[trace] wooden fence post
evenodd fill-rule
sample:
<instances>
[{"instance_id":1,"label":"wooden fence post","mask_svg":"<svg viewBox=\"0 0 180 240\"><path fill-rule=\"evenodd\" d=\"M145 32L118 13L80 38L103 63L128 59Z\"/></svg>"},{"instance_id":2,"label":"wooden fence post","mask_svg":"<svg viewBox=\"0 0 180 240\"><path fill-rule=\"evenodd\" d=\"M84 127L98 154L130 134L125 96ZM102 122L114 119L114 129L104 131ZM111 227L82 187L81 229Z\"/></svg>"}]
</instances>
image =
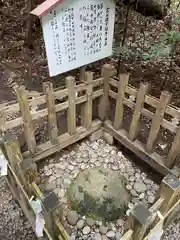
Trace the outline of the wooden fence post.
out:
<instances>
[{"instance_id":1,"label":"wooden fence post","mask_svg":"<svg viewBox=\"0 0 180 240\"><path fill-rule=\"evenodd\" d=\"M55 213L58 208L60 204L59 199L54 192L52 192L46 197L44 197L41 191L35 183L32 183L32 187L34 191L36 196L42 201L44 217L46 222L47 227L50 233L54 238L55 240L58 234L57 230L59 230L61 235L63 238L63 240L69 240L69 237L68 237L66 232L62 225L58 221Z\"/></svg>"},{"instance_id":2,"label":"wooden fence post","mask_svg":"<svg viewBox=\"0 0 180 240\"><path fill-rule=\"evenodd\" d=\"M80 66L79 73L79 79L80 81L84 81L85 80L85 76L86 66L82 66L81 68Z\"/></svg>"},{"instance_id":3,"label":"wooden fence post","mask_svg":"<svg viewBox=\"0 0 180 240\"><path fill-rule=\"evenodd\" d=\"M103 121L106 118L109 106L109 83L110 77L114 76L115 72L115 68L111 65L110 64L106 64L102 67L101 71L101 75L103 78L103 93L104 93L100 100L100 103L98 111L99 118Z\"/></svg>"},{"instance_id":4,"label":"wooden fence post","mask_svg":"<svg viewBox=\"0 0 180 240\"><path fill-rule=\"evenodd\" d=\"M20 108L22 117L24 122L24 131L25 137L29 151L33 154L36 152L36 140L34 134L34 128L32 120L32 118L29 107L26 90L25 90L23 86L18 87L20 88L16 88L16 93Z\"/></svg>"},{"instance_id":5,"label":"wooden fence post","mask_svg":"<svg viewBox=\"0 0 180 240\"><path fill-rule=\"evenodd\" d=\"M134 141L137 135L137 134L141 112L144 106L144 102L145 98L146 95L150 85L147 83L141 83L140 86L140 88L138 92L137 97L135 108L132 119L129 132L129 137L130 141Z\"/></svg>"},{"instance_id":6,"label":"wooden fence post","mask_svg":"<svg viewBox=\"0 0 180 240\"><path fill-rule=\"evenodd\" d=\"M59 141L57 140L58 134L57 121L56 117L55 102L53 92L53 86L51 82L45 82L47 83L43 83L43 90L46 97L46 100L48 112L48 124L49 136L52 143L53 144L55 144Z\"/></svg>"},{"instance_id":7,"label":"wooden fence post","mask_svg":"<svg viewBox=\"0 0 180 240\"><path fill-rule=\"evenodd\" d=\"M85 75L85 80L87 84L87 89L86 93L87 97L87 101L83 104L82 109L82 122L85 128L89 128L91 126L92 122L92 99L93 87L92 83L93 79L93 73L91 72L86 72Z\"/></svg>"},{"instance_id":8,"label":"wooden fence post","mask_svg":"<svg viewBox=\"0 0 180 240\"><path fill-rule=\"evenodd\" d=\"M22 163L23 159L20 148L17 138L13 138L13 136L12 135L10 140L9 137L11 136L6 136L5 139L4 145L5 149L9 162L11 168L13 172L16 176L19 182L19 183L15 181L15 180L12 174L9 182L8 180L8 176L7 179L8 183L15 193L18 200L24 211L27 213L28 217L30 217L28 211L29 213L29 208L27 202L27 200L22 192L22 191L21 187L23 186L24 190L29 193L29 188L28 183L25 178L24 173L21 168L20 165Z\"/></svg>"},{"instance_id":9,"label":"wooden fence post","mask_svg":"<svg viewBox=\"0 0 180 240\"><path fill-rule=\"evenodd\" d=\"M164 214L171 208L174 203L180 196L180 181L177 177L172 174L168 174L163 180L161 184L159 193L161 197L162 198L164 199L163 206L162 205L161 210L162 214Z\"/></svg>"},{"instance_id":10,"label":"wooden fence post","mask_svg":"<svg viewBox=\"0 0 180 240\"><path fill-rule=\"evenodd\" d=\"M147 142L146 146L146 150L147 152L151 152L155 141L157 137L161 124L163 119L166 108L169 103L171 98L171 94L166 91L165 91L163 92L162 92L160 97L160 101L157 107L156 112L152 120L152 123L150 131Z\"/></svg>"},{"instance_id":11,"label":"wooden fence post","mask_svg":"<svg viewBox=\"0 0 180 240\"><path fill-rule=\"evenodd\" d=\"M171 146L171 148L166 159L165 160L165 165L169 168L171 168L173 164L176 159L176 158L180 152L180 127L179 127L173 142Z\"/></svg>"},{"instance_id":12,"label":"wooden fence post","mask_svg":"<svg viewBox=\"0 0 180 240\"><path fill-rule=\"evenodd\" d=\"M114 119L114 127L115 129L119 129L121 127L123 120L123 114L124 110L123 103L125 93L127 85L128 85L129 78L129 74L120 74L119 79L118 90L116 102L115 116Z\"/></svg>"},{"instance_id":13,"label":"wooden fence post","mask_svg":"<svg viewBox=\"0 0 180 240\"><path fill-rule=\"evenodd\" d=\"M69 101L67 121L68 121L68 130L69 134L73 135L74 134L76 133L76 106L75 102L76 98L75 85L75 80L74 78L69 76L70 77L66 77L66 85L68 89L68 97Z\"/></svg>"},{"instance_id":14,"label":"wooden fence post","mask_svg":"<svg viewBox=\"0 0 180 240\"><path fill-rule=\"evenodd\" d=\"M139 204L135 206L130 213L128 220L128 227L133 230L132 237L133 240L141 240L143 239L148 227L149 227L149 220L152 216L152 214L149 210L148 208L141 204Z\"/></svg>"}]
</instances>

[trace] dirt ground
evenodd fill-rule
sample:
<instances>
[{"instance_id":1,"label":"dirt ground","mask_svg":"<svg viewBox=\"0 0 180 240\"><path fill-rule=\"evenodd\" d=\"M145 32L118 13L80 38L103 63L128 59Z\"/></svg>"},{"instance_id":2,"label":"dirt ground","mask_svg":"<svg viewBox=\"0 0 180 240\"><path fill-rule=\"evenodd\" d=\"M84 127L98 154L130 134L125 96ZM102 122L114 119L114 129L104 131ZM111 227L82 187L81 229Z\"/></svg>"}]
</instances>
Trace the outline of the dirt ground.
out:
<instances>
[{"instance_id":1,"label":"dirt ground","mask_svg":"<svg viewBox=\"0 0 180 240\"><path fill-rule=\"evenodd\" d=\"M0 16L1 21L0 28L0 102L9 101L15 99L12 89L14 82L25 85L28 90L35 91L42 91L42 82L49 80L53 82L54 88L64 83L64 77L67 75L74 75L78 80L78 74L79 70L75 70L55 77L49 78L46 56L41 27L37 19L34 22L32 38L33 45L28 48L25 40L26 21L28 8L23 1L19 1L12 4L12 0L7 0L3 5L1 9ZM150 93L158 97L161 91L165 89L171 91L173 94L172 101L176 106L180 106L179 90L180 62L180 55L177 53L174 59L172 71L168 74L168 78L165 85L164 83L162 88L161 86L167 74L167 67L170 61L166 58L147 61L140 60L138 56L159 40L160 35L166 26L169 18L175 15L173 11L170 11L168 16L163 23L163 21L157 21L150 18L146 18L134 12L130 12L130 18L128 27L126 43L127 51L121 54L122 63L124 64L126 71L131 73L130 83L135 86L139 86L140 81L146 81L151 83L152 87ZM117 57L113 56L112 57L89 65L86 69L93 69L98 75L101 64L109 62L117 66ZM122 19L117 8L115 31L115 41L117 44L117 39L120 39L122 34ZM130 52L136 51L136 56L131 56ZM8 79L12 77L12 73L15 73L12 80ZM126 9L121 9L125 13Z\"/></svg>"}]
</instances>

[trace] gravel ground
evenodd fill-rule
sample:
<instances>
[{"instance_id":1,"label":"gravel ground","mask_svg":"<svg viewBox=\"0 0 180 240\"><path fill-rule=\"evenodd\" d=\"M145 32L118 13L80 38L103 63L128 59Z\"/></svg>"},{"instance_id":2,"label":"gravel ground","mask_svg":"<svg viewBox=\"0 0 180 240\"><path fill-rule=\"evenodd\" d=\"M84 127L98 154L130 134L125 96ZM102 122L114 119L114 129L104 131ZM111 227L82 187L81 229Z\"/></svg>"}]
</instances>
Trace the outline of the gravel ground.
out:
<instances>
[{"instance_id":1,"label":"gravel ground","mask_svg":"<svg viewBox=\"0 0 180 240\"><path fill-rule=\"evenodd\" d=\"M64 209L64 214L62 218L62 222L64 225L72 240L77 239L86 239L90 240L97 239L114 239L112 240L120 239L124 232L124 228L127 216L128 216L131 209L138 203L142 203L148 207L155 201L155 196L159 188L159 186L148 177L146 173L141 171L138 167L125 157L115 146L111 146L100 138L99 140L92 142L85 140L81 144L77 144L68 151L65 152L55 159L49 159L44 164L43 168L40 170L41 174L41 184L40 186L43 191L53 190L59 197ZM68 209L69 205L67 200L66 191L81 170L94 167L100 167L106 169L110 169L114 171L118 171L123 175L126 180L126 188L131 196L131 201L128 206L129 208L126 213L126 217L122 219L119 219L115 222L108 222L104 223L80 216L74 211L73 212Z\"/></svg>"},{"instance_id":2,"label":"gravel ground","mask_svg":"<svg viewBox=\"0 0 180 240\"><path fill-rule=\"evenodd\" d=\"M19 206L13 198L12 195L7 187L6 183L5 183L4 179L0 179L0 240L29 240L36 240L35 234L33 233L31 228L28 222L25 218Z\"/></svg>"},{"instance_id":3,"label":"gravel ground","mask_svg":"<svg viewBox=\"0 0 180 240\"><path fill-rule=\"evenodd\" d=\"M141 202L147 206L152 205L155 199L155 195L159 187L158 185L148 178L147 174L141 171L118 150L115 146L111 146L102 140L99 140L92 143L86 140L79 144L75 145L72 149L65 151L57 158L46 161L40 172L41 172L41 188L44 190L54 190L59 197L64 208L62 220L64 225L70 236L71 240L79 239L98 240L106 240L110 239L115 240L119 240L122 235L124 230L124 226L127 216L123 219L119 219L115 222L109 222L105 224L99 221L79 216L76 212L68 210L66 190L73 180L81 170L88 168L95 167L110 168L115 171L121 171L121 173L127 180L126 188L130 192L132 199L129 205L129 209L130 209L137 203ZM0 179L0 239L17 240L25 239L28 240L35 240L36 238L24 216L19 206L13 199L3 179ZM169 226L162 239L167 240L180 239L178 232L180 230L179 221L176 221ZM126 213L128 216L129 210Z\"/></svg>"}]
</instances>

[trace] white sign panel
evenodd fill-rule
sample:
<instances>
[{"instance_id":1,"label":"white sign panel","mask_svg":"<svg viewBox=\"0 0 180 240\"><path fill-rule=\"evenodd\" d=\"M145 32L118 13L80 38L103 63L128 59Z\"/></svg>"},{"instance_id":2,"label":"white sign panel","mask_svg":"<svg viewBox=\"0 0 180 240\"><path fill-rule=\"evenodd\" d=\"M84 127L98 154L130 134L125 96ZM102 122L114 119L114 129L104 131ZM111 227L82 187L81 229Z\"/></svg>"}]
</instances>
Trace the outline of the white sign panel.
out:
<instances>
[{"instance_id":1,"label":"white sign panel","mask_svg":"<svg viewBox=\"0 0 180 240\"><path fill-rule=\"evenodd\" d=\"M112 48L115 14L115 0L65 0L44 16L42 18L42 22L43 32L48 62L50 76L54 76L61 73L68 71L101 59L110 56L112 53Z\"/></svg>"}]
</instances>

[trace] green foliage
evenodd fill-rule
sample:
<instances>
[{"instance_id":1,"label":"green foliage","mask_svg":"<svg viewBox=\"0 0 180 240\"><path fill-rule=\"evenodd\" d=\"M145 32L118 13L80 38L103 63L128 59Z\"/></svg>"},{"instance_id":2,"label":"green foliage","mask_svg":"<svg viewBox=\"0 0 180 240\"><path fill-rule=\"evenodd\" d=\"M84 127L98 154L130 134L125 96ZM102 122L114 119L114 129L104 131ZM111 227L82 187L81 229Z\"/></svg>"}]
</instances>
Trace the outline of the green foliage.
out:
<instances>
[{"instance_id":1,"label":"green foliage","mask_svg":"<svg viewBox=\"0 0 180 240\"><path fill-rule=\"evenodd\" d=\"M152 46L148 52L143 53L142 58L144 60L150 60L156 58L168 56L172 56L171 57L175 54L177 47L177 45L180 41L180 31L172 30L168 31L167 29L165 32L161 34L161 43L156 45ZM180 25L180 16L176 18L175 23L178 25Z\"/></svg>"},{"instance_id":2,"label":"green foliage","mask_svg":"<svg viewBox=\"0 0 180 240\"><path fill-rule=\"evenodd\" d=\"M142 59L145 60L150 60L155 58L162 57L169 55L171 52L171 46L169 45L162 44L158 45L155 45L151 47L149 51L142 54Z\"/></svg>"},{"instance_id":3,"label":"green foliage","mask_svg":"<svg viewBox=\"0 0 180 240\"><path fill-rule=\"evenodd\" d=\"M171 31L167 31L160 36L162 36L162 40L168 44L172 44L176 42L179 42L180 40L180 32L178 31L173 30Z\"/></svg>"},{"instance_id":4,"label":"green foliage","mask_svg":"<svg viewBox=\"0 0 180 240\"><path fill-rule=\"evenodd\" d=\"M180 24L180 17L179 15L176 19L176 22L179 26Z\"/></svg>"},{"instance_id":5,"label":"green foliage","mask_svg":"<svg viewBox=\"0 0 180 240\"><path fill-rule=\"evenodd\" d=\"M124 56L122 57L129 60L131 60L129 59L133 60L138 57L140 57L140 54L141 53L137 52L137 47L132 49L132 48L129 47L125 45L123 47L119 46L118 46L114 44L113 47L113 55L116 57Z\"/></svg>"}]
</instances>

